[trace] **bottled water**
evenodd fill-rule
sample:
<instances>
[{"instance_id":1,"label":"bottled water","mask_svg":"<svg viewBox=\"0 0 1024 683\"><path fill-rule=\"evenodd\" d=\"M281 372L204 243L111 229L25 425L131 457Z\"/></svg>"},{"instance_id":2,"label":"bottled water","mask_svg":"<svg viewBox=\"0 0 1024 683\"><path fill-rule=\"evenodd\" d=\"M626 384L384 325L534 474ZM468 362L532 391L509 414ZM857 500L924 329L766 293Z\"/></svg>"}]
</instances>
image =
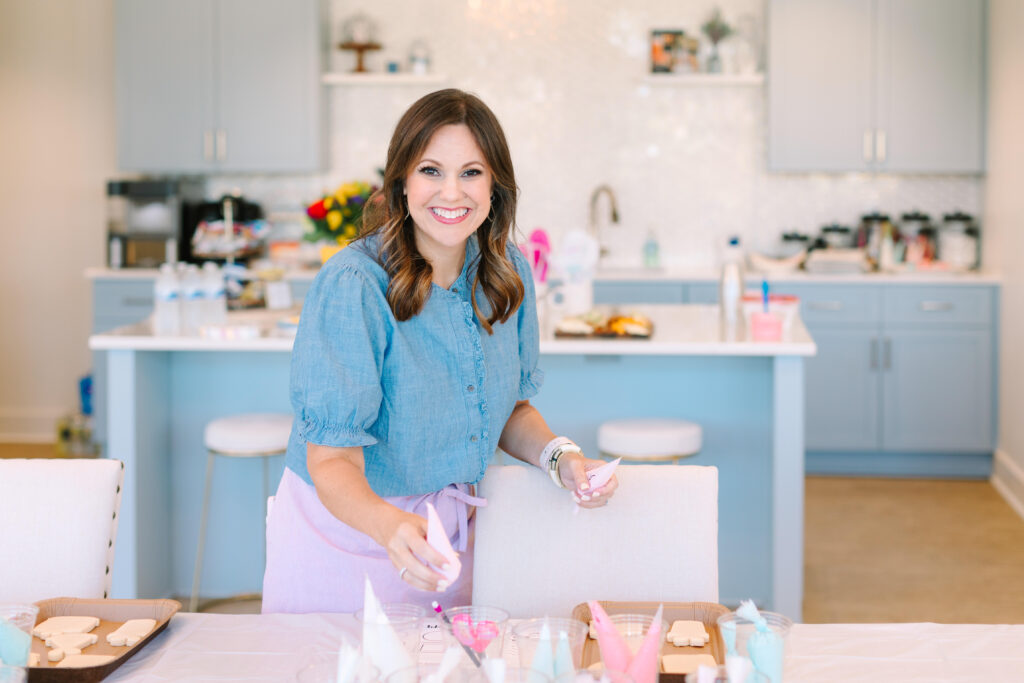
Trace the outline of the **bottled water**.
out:
<instances>
[{"instance_id":1,"label":"bottled water","mask_svg":"<svg viewBox=\"0 0 1024 683\"><path fill-rule=\"evenodd\" d=\"M203 317L203 325L222 325L226 322L227 302L224 277L223 273L216 263L207 262L203 264L202 277L203 300L206 311Z\"/></svg>"},{"instance_id":2,"label":"bottled water","mask_svg":"<svg viewBox=\"0 0 1024 683\"><path fill-rule=\"evenodd\" d=\"M181 326L181 301L180 284L173 265L165 262L161 267L154 286L154 302L153 331L156 336L172 336L180 334Z\"/></svg>"},{"instance_id":3,"label":"bottled water","mask_svg":"<svg viewBox=\"0 0 1024 683\"><path fill-rule=\"evenodd\" d=\"M744 284L743 265L743 254L738 237L732 237L723 255L723 264L720 285L720 305L723 319L729 323L735 323L740 317Z\"/></svg>"},{"instance_id":4,"label":"bottled water","mask_svg":"<svg viewBox=\"0 0 1024 683\"><path fill-rule=\"evenodd\" d=\"M206 309L205 302L205 292L198 267L190 264L184 270L181 282L182 296L181 300L182 326L182 335L198 335L201 327L205 322Z\"/></svg>"}]
</instances>

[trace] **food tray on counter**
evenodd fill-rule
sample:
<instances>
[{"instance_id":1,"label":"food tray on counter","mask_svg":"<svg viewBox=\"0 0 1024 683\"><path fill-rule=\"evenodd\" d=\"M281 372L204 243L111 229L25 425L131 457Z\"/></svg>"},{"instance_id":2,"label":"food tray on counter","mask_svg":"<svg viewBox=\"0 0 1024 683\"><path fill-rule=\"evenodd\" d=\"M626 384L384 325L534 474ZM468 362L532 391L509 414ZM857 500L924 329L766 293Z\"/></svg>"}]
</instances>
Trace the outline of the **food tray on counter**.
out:
<instances>
[{"instance_id":1,"label":"food tray on counter","mask_svg":"<svg viewBox=\"0 0 1024 683\"><path fill-rule=\"evenodd\" d=\"M721 665L725 663L725 649L717 622L719 617L730 612L728 608L720 604L707 602L632 602L598 601L609 616L616 614L641 614L654 615L659 605L664 605L663 618L670 629L675 620L696 621L703 623L709 635L709 642L702 647L685 646L677 647L665 639L662 633L661 656L675 654L709 654ZM584 643L580 666L585 667L601 662L601 657L598 641L588 636ZM589 625L592 619L591 611L587 603L580 603L573 609L572 618ZM660 680L665 683L684 680L682 675L660 673ZM661 671L661 661L659 657L659 671Z\"/></svg>"},{"instance_id":2,"label":"food tray on counter","mask_svg":"<svg viewBox=\"0 0 1024 683\"><path fill-rule=\"evenodd\" d=\"M84 599L61 597L35 602L39 609L36 625L51 617L62 616L90 616L100 619L100 624L88 633L98 635L98 642L83 649L82 654L111 655L116 658L99 666L69 668L57 668L58 662L49 662L47 656L49 649L40 638L33 636L31 651L40 655L41 665L28 668L28 683L92 683L103 680L122 664L144 647L165 628L182 606L179 602L167 599L137 600L123 599ZM150 632L133 646L114 646L107 643L106 636L131 619L153 619L157 623Z\"/></svg>"},{"instance_id":3,"label":"food tray on counter","mask_svg":"<svg viewBox=\"0 0 1024 683\"><path fill-rule=\"evenodd\" d=\"M592 312L582 316L572 316L561 319L554 329L554 337L562 339L634 339L643 340L652 338L654 326L648 317L636 314L600 314Z\"/></svg>"}]
</instances>

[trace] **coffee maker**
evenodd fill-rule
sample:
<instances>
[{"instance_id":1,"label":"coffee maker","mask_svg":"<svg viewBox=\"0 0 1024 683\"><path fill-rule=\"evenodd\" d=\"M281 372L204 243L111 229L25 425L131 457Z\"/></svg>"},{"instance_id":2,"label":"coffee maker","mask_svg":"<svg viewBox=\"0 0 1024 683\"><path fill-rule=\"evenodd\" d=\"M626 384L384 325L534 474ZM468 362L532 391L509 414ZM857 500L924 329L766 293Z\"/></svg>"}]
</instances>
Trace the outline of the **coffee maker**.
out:
<instances>
[{"instance_id":1,"label":"coffee maker","mask_svg":"<svg viewBox=\"0 0 1024 683\"><path fill-rule=\"evenodd\" d=\"M165 262L174 263L180 259L182 238L186 224L186 213L189 207L203 199L203 183L198 180L112 180L107 185L108 228L107 232L108 264L110 268L154 268Z\"/></svg>"}]
</instances>

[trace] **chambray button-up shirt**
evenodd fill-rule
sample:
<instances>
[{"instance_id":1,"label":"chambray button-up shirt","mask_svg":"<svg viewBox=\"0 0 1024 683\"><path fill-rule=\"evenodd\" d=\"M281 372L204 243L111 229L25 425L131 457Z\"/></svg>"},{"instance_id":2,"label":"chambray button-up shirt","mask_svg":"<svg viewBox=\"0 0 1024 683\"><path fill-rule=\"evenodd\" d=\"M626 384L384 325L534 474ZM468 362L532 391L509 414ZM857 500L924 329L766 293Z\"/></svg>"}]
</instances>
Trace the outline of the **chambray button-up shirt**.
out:
<instances>
[{"instance_id":1,"label":"chambray button-up shirt","mask_svg":"<svg viewBox=\"0 0 1024 683\"><path fill-rule=\"evenodd\" d=\"M463 271L448 290L435 284L422 311L407 321L397 322L386 301L388 275L376 261L378 239L375 235L354 243L327 262L317 275L306 297L292 354L290 394L295 417L286 456L286 466L312 484L306 464L306 442L335 447L363 446L366 476L372 489L380 496L411 496L436 491L452 483L480 481L516 402L536 395L544 375L538 367L539 337L535 296L529 265L518 249L510 243L505 254L513 261L526 290L523 303L505 323L494 323L491 336L478 323L470 299L479 250L475 235L468 240ZM488 301L479 287L476 301L485 314L489 311Z\"/></svg>"}]
</instances>

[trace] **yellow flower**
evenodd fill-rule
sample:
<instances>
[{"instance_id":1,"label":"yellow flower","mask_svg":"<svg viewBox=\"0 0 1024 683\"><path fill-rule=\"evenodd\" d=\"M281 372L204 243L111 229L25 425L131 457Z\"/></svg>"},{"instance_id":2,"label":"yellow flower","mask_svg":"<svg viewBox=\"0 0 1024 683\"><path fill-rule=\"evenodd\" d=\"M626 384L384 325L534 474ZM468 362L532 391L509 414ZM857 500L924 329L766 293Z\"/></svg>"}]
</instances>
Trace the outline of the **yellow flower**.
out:
<instances>
[{"instance_id":1,"label":"yellow flower","mask_svg":"<svg viewBox=\"0 0 1024 683\"><path fill-rule=\"evenodd\" d=\"M329 211L326 217L327 223L329 228L333 231L338 229L342 222L342 217L340 211Z\"/></svg>"},{"instance_id":2,"label":"yellow flower","mask_svg":"<svg viewBox=\"0 0 1024 683\"><path fill-rule=\"evenodd\" d=\"M349 182L341 185L339 189L339 194L344 194L348 196L354 196L360 194L362 190L357 182Z\"/></svg>"},{"instance_id":3,"label":"yellow flower","mask_svg":"<svg viewBox=\"0 0 1024 683\"><path fill-rule=\"evenodd\" d=\"M336 239L337 244L343 247L347 245L350 240L346 237L340 234Z\"/></svg>"},{"instance_id":4,"label":"yellow flower","mask_svg":"<svg viewBox=\"0 0 1024 683\"><path fill-rule=\"evenodd\" d=\"M324 208L326 209L330 209L333 205L334 201L334 197L326 197L323 201Z\"/></svg>"}]
</instances>

